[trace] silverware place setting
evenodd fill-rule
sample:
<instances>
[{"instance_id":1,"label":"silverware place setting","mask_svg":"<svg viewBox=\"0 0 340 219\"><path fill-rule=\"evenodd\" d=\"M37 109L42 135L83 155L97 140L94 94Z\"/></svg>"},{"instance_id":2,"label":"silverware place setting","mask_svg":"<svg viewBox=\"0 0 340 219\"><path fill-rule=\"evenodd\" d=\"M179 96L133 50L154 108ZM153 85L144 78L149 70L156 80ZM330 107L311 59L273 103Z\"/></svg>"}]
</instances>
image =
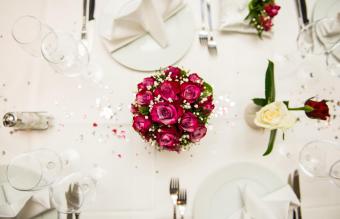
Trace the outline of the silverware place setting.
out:
<instances>
[{"instance_id":1,"label":"silverware place setting","mask_svg":"<svg viewBox=\"0 0 340 219\"><path fill-rule=\"evenodd\" d=\"M186 210L187 202L187 190L185 189L180 189L180 185L179 180L178 178L171 178L170 183L169 189L170 191L170 196L173 202L173 219L176 219L177 217L177 209L179 213L181 219L184 219L185 214Z\"/></svg>"},{"instance_id":2,"label":"silverware place setting","mask_svg":"<svg viewBox=\"0 0 340 219\"><path fill-rule=\"evenodd\" d=\"M207 46L210 55L217 55L217 45L213 32L213 28L212 13L211 4L210 0L200 0L201 20L201 27L199 33L198 32L199 37L199 41L202 46ZM207 16L207 22L209 23L206 23L206 14Z\"/></svg>"},{"instance_id":3,"label":"silverware place setting","mask_svg":"<svg viewBox=\"0 0 340 219\"><path fill-rule=\"evenodd\" d=\"M293 173L289 174L288 179L288 184L290 185L294 192L296 196L300 202L301 203L300 183L300 178L298 170L295 170ZM295 219L302 219L301 206L292 206L292 218Z\"/></svg>"}]
</instances>

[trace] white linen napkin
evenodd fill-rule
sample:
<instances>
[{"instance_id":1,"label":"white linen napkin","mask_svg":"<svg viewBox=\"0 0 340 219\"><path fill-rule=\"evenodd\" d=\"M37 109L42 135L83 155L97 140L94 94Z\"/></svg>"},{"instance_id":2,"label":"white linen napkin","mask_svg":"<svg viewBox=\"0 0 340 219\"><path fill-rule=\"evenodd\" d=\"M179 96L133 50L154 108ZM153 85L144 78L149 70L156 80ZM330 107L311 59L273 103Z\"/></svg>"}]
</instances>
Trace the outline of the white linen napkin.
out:
<instances>
[{"instance_id":1,"label":"white linen napkin","mask_svg":"<svg viewBox=\"0 0 340 219\"><path fill-rule=\"evenodd\" d=\"M328 21L322 22L321 20L320 25L316 25L316 30L317 36L318 38L325 48L329 49L337 43L340 43L340 11L335 18ZM340 49L335 49L333 54L340 62Z\"/></svg>"},{"instance_id":2,"label":"white linen napkin","mask_svg":"<svg viewBox=\"0 0 340 219\"><path fill-rule=\"evenodd\" d=\"M33 195L26 192L17 191L12 188L8 185L4 184L1 188L0 195L0 218L28 219L38 215L50 209L51 209L50 201L49 196L49 192L46 190L38 192Z\"/></svg>"},{"instance_id":3,"label":"white linen napkin","mask_svg":"<svg viewBox=\"0 0 340 219\"><path fill-rule=\"evenodd\" d=\"M260 197L252 191L249 187L245 186L245 187L241 192L243 200L244 205L243 209L240 210L234 213L229 219L288 219L289 213L289 208L290 204L299 205L299 201L289 185L286 185L280 189L269 194L264 197Z\"/></svg>"},{"instance_id":4,"label":"white linen napkin","mask_svg":"<svg viewBox=\"0 0 340 219\"><path fill-rule=\"evenodd\" d=\"M220 23L219 27L220 31L231 32L245 33L252 34L257 34L257 30L251 26L249 24L249 20L245 20L245 18L248 14L248 5L249 1L247 0L220 0ZM262 35L268 37L272 35L272 31L264 31Z\"/></svg>"},{"instance_id":5,"label":"white linen napkin","mask_svg":"<svg viewBox=\"0 0 340 219\"><path fill-rule=\"evenodd\" d=\"M113 18L113 22L111 30L108 30L104 36L104 43L107 48L112 52L134 41L142 36L148 32L154 40L162 47L166 47L168 44L168 39L167 39L164 21L172 16L177 12L184 7L184 0L140 0L139 5L135 8L131 9L123 14L118 15Z\"/></svg>"}]
</instances>

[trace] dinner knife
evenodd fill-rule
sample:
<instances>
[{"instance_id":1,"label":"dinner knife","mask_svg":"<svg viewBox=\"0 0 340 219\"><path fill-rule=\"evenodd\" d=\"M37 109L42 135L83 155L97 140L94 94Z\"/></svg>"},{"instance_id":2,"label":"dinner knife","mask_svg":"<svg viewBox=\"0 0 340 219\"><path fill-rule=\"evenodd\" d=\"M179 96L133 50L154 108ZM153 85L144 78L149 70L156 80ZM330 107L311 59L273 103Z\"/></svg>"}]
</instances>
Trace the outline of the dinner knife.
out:
<instances>
[{"instance_id":1,"label":"dinner knife","mask_svg":"<svg viewBox=\"0 0 340 219\"><path fill-rule=\"evenodd\" d=\"M95 4L95 0L90 0L89 7L89 21L96 19L94 18Z\"/></svg>"},{"instance_id":2,"label":"dinner knife","mask_svg":"<svg viewBox=\"0 0 340 219\"><path fill-rule=\"evenodd\" d=\"M300 29L301 29L305 26L302 18L301 9L299 8L301 8L300 4L300 0L295 0L297 12L298 18L298 24Z\"/></svg>"},{"instance_id":3,"label":"dinner knife","mask_svg":"<svg viewBox=\"0 0 340 219\"><path fill-rule=\"evenodd\" d=\"M300 187L300 183L299 174L298 170L296 170L294 171L293 180L293 189L296 195L300 202L301 204L301 198ZM298 219L302 219L301 206L298 206L297 209L297 217Z\"/></svg>"},{"instance_id":4,"label":"dinner knife","mask_svg":"<svg viewBox=\"0 0 340 219\"><path fill-rule=\"evenodd\" d=\"M308 15L307 10L306 0L299 0L300 2L300 7L302 18L302 22L303 20L304 25L308 25L309 23Z\"/></svg>"},{"instance_id":5,"label":"dinner knife","mask_svg":"<svg viewBox=\"0 0 340 219\"><path fill-rule=\"evenodd\" d=\"M288 179L288 184L293 190L293 181L292 174L289 174ZM292 208L291 215L292 215L292 219L296 219L296 208L294 208L296 207Z\"/></svg>"},{"instance_id":6,"label":"dinner knife","mask_svg":"<svg viewBox=\"0 0 340 219\"><path fill-rule=\"evenodd\" d=\"M81 36L81 40L83 40L87 38L86 34L87 35L86 31L87 32L86 28L87 18L87 0L83 0L82 11L83 9L82 13L83 11L82 16L82 21Z\"/></svg>"}]
</instances>

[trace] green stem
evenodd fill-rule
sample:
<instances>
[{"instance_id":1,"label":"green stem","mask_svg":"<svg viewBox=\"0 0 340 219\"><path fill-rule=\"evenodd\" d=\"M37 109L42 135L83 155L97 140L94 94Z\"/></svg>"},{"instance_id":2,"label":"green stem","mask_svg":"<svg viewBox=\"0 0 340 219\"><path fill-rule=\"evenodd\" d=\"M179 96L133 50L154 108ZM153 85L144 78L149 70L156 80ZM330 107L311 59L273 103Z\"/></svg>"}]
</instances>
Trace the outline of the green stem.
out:
<instances>
[{"instance_id":1,"label":"green stem","mask_svg":"<svg viewBox=\"0 0 340 219\"><path fill-rule=\"evenodd\" d=\"M294 108L288 108L288 110L293 111L302 111L309 112L313 111L313 107L306 105L306 106Z\"/></svg>"}]
</instances>

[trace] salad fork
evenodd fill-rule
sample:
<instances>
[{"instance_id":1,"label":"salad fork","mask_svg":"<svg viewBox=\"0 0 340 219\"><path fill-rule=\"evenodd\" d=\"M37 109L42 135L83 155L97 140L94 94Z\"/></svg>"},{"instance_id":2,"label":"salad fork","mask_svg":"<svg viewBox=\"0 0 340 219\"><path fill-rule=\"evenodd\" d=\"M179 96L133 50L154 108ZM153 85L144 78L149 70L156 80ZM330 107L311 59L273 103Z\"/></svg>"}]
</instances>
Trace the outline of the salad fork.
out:
<instances>
[{"instance_id":1,"label":"salad fork","mask_svg":"<svg viewBox=\"0 0 340 219\"><path fill-rule=\"evenodd\" d=\"M176 219L177 217L176 210L177 212L177 204L179 189L179 179L177 178L171 178L170 183L169 191L173 202L173 219Z\"/></svg>"},{"instance_id":2,"label":"salad fork","mask_svg":"<svg viewBox=\"0 0 340 219\"><path fill-rule=\"evenodd\" d=\"M211 54L216 54L217 52L217 44L215 40L214 41L213 30L212 20L211 9L211 5L210 0L207 0L206 4L207 4L208 19L209 29L208 45L208 49Z\"/></svg>"},{"instance_id":3,"label":"salad fork","mask_svg":"<svg viewBox=\"0 0 340 219\"><path fill-rule=\"evenodd\" d=\"M206 29L205 16L205 12L206 4L205 0L200 0L201 17L201 29L199 33L199 40L201 44L202 45L206 45L206 44L208 40L208 33Z\"/></svg>"},{"instance_id":4,"label":"salad fork","mask_svg":"<svg viewBox=\"0 0 340 219\"><path fill-rule=\"evenodd\" d=\"M178 196L177 204L179 209L179 214L180 212L181 219L184 219L185 209L186 211L187 197L187 191L185 190L180 190Z\"/></svg>"}]
</instances>

